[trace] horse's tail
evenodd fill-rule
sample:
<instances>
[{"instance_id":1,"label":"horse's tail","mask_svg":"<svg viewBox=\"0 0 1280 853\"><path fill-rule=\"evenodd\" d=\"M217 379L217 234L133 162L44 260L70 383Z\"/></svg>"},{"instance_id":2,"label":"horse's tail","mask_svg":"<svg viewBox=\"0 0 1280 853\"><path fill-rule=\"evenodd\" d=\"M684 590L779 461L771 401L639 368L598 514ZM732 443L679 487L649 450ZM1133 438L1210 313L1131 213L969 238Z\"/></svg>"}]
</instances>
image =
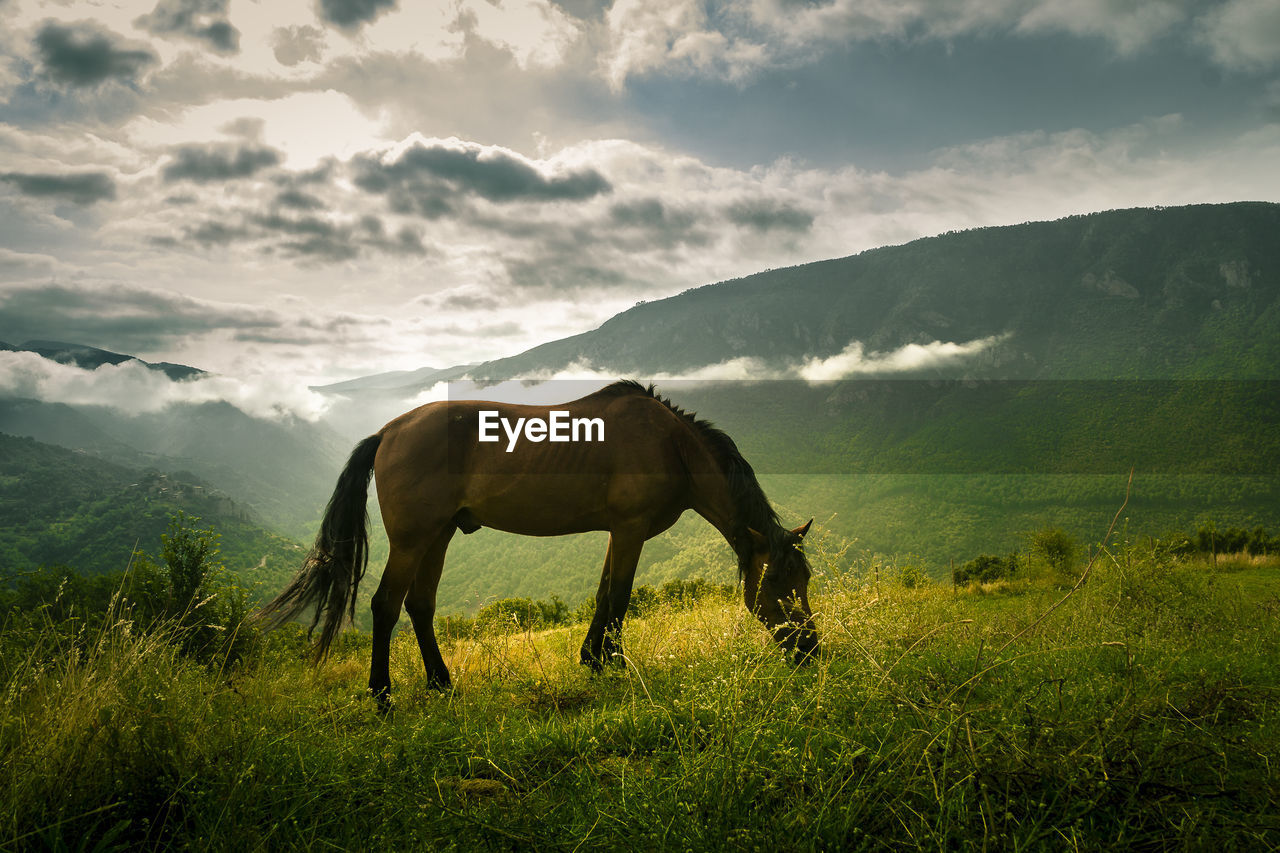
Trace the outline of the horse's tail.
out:
<instances>
[{"instance_id":1,"label":"horse's tail","mask_svg":"<svg viewBox=\"0 0 1280 853\"><path fill-rule=\"evenodd\" d=\"M315 607L309 630L322 626L315 650L316 661L324 659L333 640L346 623L354 618L356 593L368 561L368 527L367 506L368 488L381 435L373 435L357 445L340 475L325 512L317 538L302 567L284 590L261 609L257 617L271 628L295 618L310 607Z\"/></svg>"}]
</instances>

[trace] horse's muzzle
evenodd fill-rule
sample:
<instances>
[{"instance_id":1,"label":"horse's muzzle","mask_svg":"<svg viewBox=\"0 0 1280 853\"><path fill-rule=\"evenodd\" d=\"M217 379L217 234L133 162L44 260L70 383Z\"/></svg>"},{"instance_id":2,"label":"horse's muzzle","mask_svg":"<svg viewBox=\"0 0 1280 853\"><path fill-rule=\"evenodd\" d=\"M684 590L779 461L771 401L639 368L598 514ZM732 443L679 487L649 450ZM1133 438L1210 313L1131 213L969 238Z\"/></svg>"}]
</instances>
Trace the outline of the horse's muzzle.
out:
<instances>
[{"instance_id":1,"label":"horse's muzzle","mask_svg":"<svg viewBox=\"0 0 1280 853\"><path fill-rule=\"evenodd\" d=\"M793 623L777 628L774 632L775 639L786 651L795 651L795 662L800 665L807 663L818 655L819 647L817 633L811 624L797 624Z\"/></svg>"}]
</instances>

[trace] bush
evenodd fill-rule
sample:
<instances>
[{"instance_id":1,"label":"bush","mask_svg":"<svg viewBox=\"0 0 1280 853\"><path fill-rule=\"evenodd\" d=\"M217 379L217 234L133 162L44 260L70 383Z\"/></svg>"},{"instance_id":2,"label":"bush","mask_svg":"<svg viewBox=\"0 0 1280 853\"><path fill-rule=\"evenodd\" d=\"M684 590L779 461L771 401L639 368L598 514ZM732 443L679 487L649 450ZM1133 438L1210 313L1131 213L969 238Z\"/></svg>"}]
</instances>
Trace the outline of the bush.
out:
<instances>
[{"instance_id":1,"label":"bush","mask_svg":"<svg viewBox=\"0 0 1280 853\"><path fill-rule=\"evenodd\" d=\"M1184 553L1215 554L1224 554L1247 553L1252 556L1262 556L1280 551L1280 540L1270 534L1265 528L1258 526L1251 530L1238 526L1220 527L1211 519L1200 525L1193 535L1179 538L1185 541Z\"/></svg>"},{"instance_id":2,"label":"bush","mask_svg":"<svg viewBox=\"0 0 1280 853\"><path fill-rule=\"evenodd\" d=\"M954 572L954 581L956 585L965 584L972 582L986 583L1003 579L1012 579L1019 573L1021 561L1017 553L1012 553L1004 557L989 555L982 555L966 563Z\"/></svg>"},{"instance_id":3,"label":"bush","mask_svg":"<svg viewBox=\"0 0 1280 853\"><path fill-rule=\"evenodd\" d=\"M521 630L529 630L550 627L571 622L571 613L567 605L557 596L553 595L550 600L533 600L526 597L515 597L503 599L484 606L478 612L473 623L476 630L481 630L513 625Z\"/></svg>"},{"instance_id":4,"label":"bush","mask_svg":"<svg viewBox=\"0 0 1280 853\"><path fill-rule=\"evenodd\" d=\"M699 577L691 579L676 579L665 582L659 590L659 594L663 603L681 610L690 609L699 602L709 598L720 597L730 600L736 597L736 588L729 584L714 584Z\"/></svg>"},{"instance_id":5,"label":"bush","mask_svg":"<svg viewBox=\"0 0 1280 853\"><path fill-rule=\"evenodd\" d=\"M1030 548L1031 554L1040 558L1055 572L1061 575L1068 574L1080 551L1079 542L1062 528L1056 527L1045 529L1032 534Z\"/></svg>"},{"instance_id":6,"label":"bush","mask_svg":"<svg viewBox=\"0 0 1280 853\"><path fill-rule=\"evenodd\" d=\"M199 519L179 512L172 516L161 543L162 562L157 563L144 552L137 552L126 571L86 577L64 566L10 575L0 591L0 606L6 614L6 631L13 633L7 640L18 642L27 628L49 631L79 646L107 623L124 620L142 632L164 634L186 656L204 663L237 661L246 655L259 634L245 623L251 609L247 592L226 576L218 558L217 533L197 526Z\"/></svg>"},{"instance_id":7,"label":"bush","mask_svg":"<svg viewBox=\"0 0 1280 853\"><path fill-rule=\"evenodd\" d=\"M652 585L643 584L633 587L627 611L627 615L631 617L638 617L647 615L656 610L662 600L659 593Z\"/></svg>"},{"instance_id":8,"label":"bush","mask_svg":"<svg viewBox=\"0 0 1280 853\"><path fill-rule=\"evenodd\" d=\"M929 580L929 574L916 562L904 562L897 567L897 580L904 588L913 589L925 585Z\"/></svg>"}]
</instances>

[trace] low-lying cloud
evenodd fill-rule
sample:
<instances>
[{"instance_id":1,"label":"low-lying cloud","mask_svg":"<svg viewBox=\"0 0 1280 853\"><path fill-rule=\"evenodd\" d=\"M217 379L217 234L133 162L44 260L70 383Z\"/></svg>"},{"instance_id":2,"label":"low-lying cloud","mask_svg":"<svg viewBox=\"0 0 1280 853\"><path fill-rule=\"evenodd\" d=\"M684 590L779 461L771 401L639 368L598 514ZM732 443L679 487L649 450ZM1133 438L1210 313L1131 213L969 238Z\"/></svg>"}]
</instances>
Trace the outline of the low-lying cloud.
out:
<instances>
[{"instance_id":1,"label":"low-lying cloud","mask_svg":"<svg viewBox=\"0 0 1280 853\"><path fill-rule=\"evenodd\" d=\"M656 372L647 377L657 381L713 382L718 381L795 380L816 383L859 377L881 377L955 368L1009 339L1008 333L960 343L937 341L923 344L911 343L892 350L868 352L860 341L851 341L840 353L826 357L812 357L799 362L779 365L754 356L745 356L685 370ZM617 371L578 360L560 368L521 374L515 384L551 381L614 381L621 375ZM483 383L487 377L471 373L466 381ZM424 392L423 399L438 399L439 389Z\"/></svg>"},{"instance_id":2,"label":"low-lying cloud","mask_svg":"<svg viewBox=\"0 0 1280 853\"><path fill-rule=\"evenodd\" d=\"M797 369L799 377L811 382L831 381L856 376L892 374L944 368L969 359L989 349L1007 339L1007 335L996 335L961 343L935 341L927 344L909 344L888 352L866 352L862 342L853 341L840 353L831 357L810 359Z\"/></svg>"},{"instance_id":3,"label":"low-lying cloud","mask_svg":"<svg viewBox=\"0 0 1280 853\"><path fill-rule=\"evenodd\" d=\"M885 352L867 352L862 342L852 341L838 354L780 366L756 357L741 357L686 370L656 372L645 378L657 382L678 382L690 384L739 381L792 380L813 384L862 377L886 377L957 367L1008 339L1007 333L960 343L936 341L925 344L910 344ZM472 399L534 405L550 405L585 396L619 379L623 373L578 359L561 368L527 372L515 378L490 378L474 372L456 380L436 382L406 401L406 408L444 400Z\"/></svg>"},{"instance_id":4,"label":"low-lying cloud","mask_svg":"<svg viewBox=\"0 0 1280 853\"><path fill-rule=\"evenodd\" d=\"M267 375L244 379L209 374L178 382L138 361L129 361L88 370L50 360L31 352L0 351L0 397L22 398L69 405L110 407L129 413L154 413L174 405L226 402L255 417L276 419L295 417L314 422L323 415L330 403L326 398L289 379Z\"/></svg>"}]
</instances>

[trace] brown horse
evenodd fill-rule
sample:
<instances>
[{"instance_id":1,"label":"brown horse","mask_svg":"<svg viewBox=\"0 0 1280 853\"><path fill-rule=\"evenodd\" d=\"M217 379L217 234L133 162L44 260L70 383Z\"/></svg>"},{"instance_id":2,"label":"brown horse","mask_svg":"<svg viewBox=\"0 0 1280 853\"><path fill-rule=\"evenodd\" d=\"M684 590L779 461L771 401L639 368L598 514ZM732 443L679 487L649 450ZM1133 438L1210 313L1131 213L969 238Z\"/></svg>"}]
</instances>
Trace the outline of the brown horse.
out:
<instances>
[{"instance_id":1,"label":"brown horse","mask_svg":"<svg viewBox=\"0 0 1280 853\"><path fill-rule=\"evenodd\" d=\"M467 401L435 402L402 415L356 447L339 478L312 551L292 583L262 610L267 623L280 624L315 606L312 628L322 625L316 651L322 659L338 631L353 615L357 588L367 563L367 493L370 474L376 474L378 498L391 552L372 603L373 641L369 688L383 705L390 699L389 645L402 605L410 615L429 680L442 689L451 682L434 634L435 596L447 548L457 529L469 534L482 526L537 537L607 529L610 535L592 621L581 649L581 662L596 669L621 653L619 636L643 542L666 530L689 508L713 525L735 550L746 605L802 663L818 646L807 597L810 568L799 546L812 521L791 531L782 527L749 465L727 435L633 381L620 381L580 399L557 406L533 406Z\"/></svg>"}]
</instances>

